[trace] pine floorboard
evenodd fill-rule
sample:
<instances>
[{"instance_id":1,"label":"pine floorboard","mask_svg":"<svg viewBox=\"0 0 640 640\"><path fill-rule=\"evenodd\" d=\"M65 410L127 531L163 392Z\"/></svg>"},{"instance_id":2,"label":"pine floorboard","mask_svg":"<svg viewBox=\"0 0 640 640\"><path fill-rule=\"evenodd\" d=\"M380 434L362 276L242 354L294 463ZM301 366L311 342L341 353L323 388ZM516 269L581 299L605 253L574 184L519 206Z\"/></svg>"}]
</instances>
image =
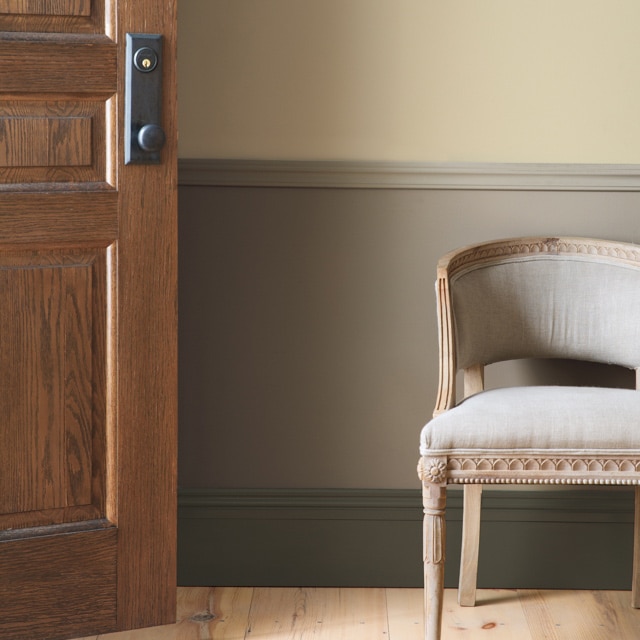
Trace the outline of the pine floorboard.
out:
<instances>
[{"instance_id":1,"label":"pine floorboard","mask_svg":"<svg viewBox=\"0 0 640 640\"><path fill-rule=\"evenodd\" d=\"M178 622L174 625L90 637L81 640L417 640L423 640L422 589L348 588L310 588L180 587L178 591ZM442 640L638 640L640 636L640 611L630 608L630 592L608 591L512 590L479 590L476 607L458 607L456 590L445 590Z\"/></svg>"}]
</instances>

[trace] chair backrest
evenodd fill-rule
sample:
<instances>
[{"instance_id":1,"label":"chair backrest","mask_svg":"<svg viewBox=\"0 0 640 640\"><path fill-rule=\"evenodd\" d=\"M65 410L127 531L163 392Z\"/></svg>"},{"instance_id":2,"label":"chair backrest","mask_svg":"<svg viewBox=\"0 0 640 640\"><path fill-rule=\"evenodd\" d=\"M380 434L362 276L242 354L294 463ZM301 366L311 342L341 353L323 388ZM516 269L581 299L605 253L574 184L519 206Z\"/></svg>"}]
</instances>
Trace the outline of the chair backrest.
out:
<instances>
[{"instance_id":1,"label":"chair backrest","mask_svg":"<svg viewBox=\"0 0 640 640\"><path fill-rule=\"evenodd\" d=\"M440 321L449 323L449 343L456 351L454 367L459 368L519 358L566 358L609 363L636 369L640 367L640 247L625 243L577 238L521 238L480 244L449 253L438 264L439 282L446 292L441 298Z\"/></svg>"}]
</instances>

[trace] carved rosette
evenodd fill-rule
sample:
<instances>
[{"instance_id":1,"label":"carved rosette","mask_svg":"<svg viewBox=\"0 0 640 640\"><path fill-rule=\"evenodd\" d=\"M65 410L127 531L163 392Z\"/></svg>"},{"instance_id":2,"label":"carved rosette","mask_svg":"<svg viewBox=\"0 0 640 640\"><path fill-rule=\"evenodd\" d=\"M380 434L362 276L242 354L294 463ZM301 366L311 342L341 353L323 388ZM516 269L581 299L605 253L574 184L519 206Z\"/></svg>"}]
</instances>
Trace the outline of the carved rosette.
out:
<instances>
[{"instance_id":1,"label":"carved rosette","mask_svg":"<svg viewBox=\"0 0 640 640\"><path fill-rule=\"evenodd\" d=\"M441 458L433 458L421 457L418 467L418 474L423 483L436 484L442 484L446 482L447 474L447 467L446 460Z\"/></svg>"}]
</instances>

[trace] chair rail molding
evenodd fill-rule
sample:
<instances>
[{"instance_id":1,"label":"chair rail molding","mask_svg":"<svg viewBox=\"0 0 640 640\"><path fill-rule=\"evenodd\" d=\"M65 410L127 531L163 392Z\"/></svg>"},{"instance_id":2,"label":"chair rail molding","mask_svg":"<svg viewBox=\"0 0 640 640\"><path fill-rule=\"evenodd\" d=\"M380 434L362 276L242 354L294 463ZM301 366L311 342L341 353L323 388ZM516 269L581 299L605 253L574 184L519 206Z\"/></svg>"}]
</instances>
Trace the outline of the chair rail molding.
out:
<instances>
[{"instance_id":1,"label":"chair rail molding","mask_svg":"<svg viewBox=\"0 0 640 640\"><path fill-rule=\"evenodd\" d=\"M279 187L373 189L377 188L406 189L593 191L640 191L640 164L573 164L551 163L447 163L283 160L205 159L183 158L179 160L179 184L190 186Z\"/></svg>"}]
</instances>

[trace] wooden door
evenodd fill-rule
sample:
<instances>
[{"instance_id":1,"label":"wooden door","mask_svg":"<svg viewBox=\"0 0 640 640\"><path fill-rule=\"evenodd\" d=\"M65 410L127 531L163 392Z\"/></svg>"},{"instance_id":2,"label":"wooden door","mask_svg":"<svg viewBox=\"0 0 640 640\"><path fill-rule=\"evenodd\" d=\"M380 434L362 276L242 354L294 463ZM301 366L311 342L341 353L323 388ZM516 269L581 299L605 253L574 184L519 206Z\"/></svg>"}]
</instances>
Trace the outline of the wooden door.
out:
<instances>
[{"instance_id":1,"label":"wooden door","mask_svg":"<svg viewBox=\"0 0 640 640\"><path fill-rule=\"evenodd\" d=\"M176 257L175 0L0 0L0 639L69 638L171 622L175 619L176 575ZM123 165L124 54L126 32L163 34L164 127L167 137L160 165Z\"/></svg>"}]
</instances>

